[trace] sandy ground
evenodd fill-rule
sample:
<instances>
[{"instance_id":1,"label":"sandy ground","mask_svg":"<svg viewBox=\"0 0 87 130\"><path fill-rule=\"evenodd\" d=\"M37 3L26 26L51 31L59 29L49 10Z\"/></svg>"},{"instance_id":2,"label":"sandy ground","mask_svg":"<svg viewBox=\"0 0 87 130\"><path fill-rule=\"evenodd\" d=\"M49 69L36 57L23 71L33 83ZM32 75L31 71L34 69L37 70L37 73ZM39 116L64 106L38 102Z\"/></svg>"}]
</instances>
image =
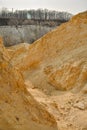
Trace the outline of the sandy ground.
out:
<instances>
[{"instance_id":1,"label":"sandy ground","mask_svg":"<svg viewBox=\"0 0 87 130\"><path fill-rule=\"evenodd\" d=\"M68 22L62 25L53 31L49 33L37 41L33 44L29 46L28 44L22 44L8 48L5 48L2 43L2 39L0 42L0 75L1 73L0 82L0 129L5 130L64 130L87 130L87 12L84 12L75 16Z\"/></svg>"}]
</instances>

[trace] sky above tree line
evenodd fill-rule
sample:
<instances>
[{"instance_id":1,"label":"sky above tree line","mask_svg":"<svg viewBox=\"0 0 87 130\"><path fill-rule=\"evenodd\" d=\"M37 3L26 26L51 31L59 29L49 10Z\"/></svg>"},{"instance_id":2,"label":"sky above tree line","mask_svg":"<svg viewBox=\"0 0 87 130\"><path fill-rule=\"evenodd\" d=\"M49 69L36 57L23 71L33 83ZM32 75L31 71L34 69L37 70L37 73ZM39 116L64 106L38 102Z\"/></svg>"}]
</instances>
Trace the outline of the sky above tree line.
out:
<instances>
[{"instance_id":1,"label":"sky above tree line","mask_svg":"<svg viewBox=\"0 0 87 130\"><path fill-rule=\"evenodd\" d=\"M80 12L85 11L87 10L87 0L0 0L0 9L3 7L7 7L5 8L11 9L13 8L14 10L18 9L16 10L20 9L18 10L27 9L46 9L53 10L62 11L66 11L73 14L76 14Z\"/></svg>"}]
</instances>

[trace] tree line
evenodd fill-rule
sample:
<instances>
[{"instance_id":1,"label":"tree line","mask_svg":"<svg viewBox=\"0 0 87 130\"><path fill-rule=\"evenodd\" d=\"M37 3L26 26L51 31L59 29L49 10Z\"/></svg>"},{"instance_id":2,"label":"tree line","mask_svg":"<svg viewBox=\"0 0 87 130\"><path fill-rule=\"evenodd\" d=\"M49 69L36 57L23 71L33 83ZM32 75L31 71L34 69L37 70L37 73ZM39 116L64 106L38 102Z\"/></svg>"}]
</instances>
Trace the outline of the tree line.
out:
<instances>
[{"instance_id":1,"label":"tree line","mask_svg":"<svg viewBox=\"0 0 87 130\"><path fill-rule=\"evenodd\" d=\"M10 18L25 19L34 19L38 20L36 19L41 20L64 20L68 21L72 16L73 15L67 12L63 12L52 10L44 9L40 9L34 10L36 9L24 10L15 10L11 9L13 10L9 10L6 8L2 8L0 11L0 17L5 18Z\"/></svg>"}]
</instances>

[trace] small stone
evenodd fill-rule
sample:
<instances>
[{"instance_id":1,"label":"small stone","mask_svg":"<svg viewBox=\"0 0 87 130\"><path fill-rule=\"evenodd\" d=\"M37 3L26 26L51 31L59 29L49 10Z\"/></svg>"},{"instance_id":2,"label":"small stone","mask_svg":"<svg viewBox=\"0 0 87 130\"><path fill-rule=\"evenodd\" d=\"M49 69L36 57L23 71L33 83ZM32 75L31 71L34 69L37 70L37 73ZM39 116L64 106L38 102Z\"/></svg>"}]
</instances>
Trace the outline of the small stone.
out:
<instances>
[{"instance_id":1,"label":"small stone","mask_svg":"<svg viewBox=\"0 0 87 130\"><path fill-rule=\"evenodd\" d=\"M84 103L80 102L79 102L75 104L74 103L74 107L78 108L82 110L86 109L85 108L85 107Z\"/></svg>"}]
</instances>

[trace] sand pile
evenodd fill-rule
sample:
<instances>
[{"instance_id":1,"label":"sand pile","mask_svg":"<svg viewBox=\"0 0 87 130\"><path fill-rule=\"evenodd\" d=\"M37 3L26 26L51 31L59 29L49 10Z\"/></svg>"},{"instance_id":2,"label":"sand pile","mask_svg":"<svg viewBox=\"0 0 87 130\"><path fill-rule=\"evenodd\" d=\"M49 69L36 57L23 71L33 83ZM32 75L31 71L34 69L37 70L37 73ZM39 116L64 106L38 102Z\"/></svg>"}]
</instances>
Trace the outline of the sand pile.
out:
<instances>
[{"instance_id":1,"label":"sand pile","mask_svg":"<svg viewBox=\"0 0 87 130\"><path fill-rule=\"evenodd\" d=\"M19 130L26 130L24 129L33 130L74 130L87 130L87 12L79 14L75 16L68 22L62 25L56 29L46 35L31 45L22 44L8 48L4 48L2 44L0 44L0 68L1 66L0 73L2 78L0 80L0 103L1 101L0 110L1 115L0 122L0 128L5 130L9 129L14 130L18 129Z\"/></svg>"}]
</instances>

